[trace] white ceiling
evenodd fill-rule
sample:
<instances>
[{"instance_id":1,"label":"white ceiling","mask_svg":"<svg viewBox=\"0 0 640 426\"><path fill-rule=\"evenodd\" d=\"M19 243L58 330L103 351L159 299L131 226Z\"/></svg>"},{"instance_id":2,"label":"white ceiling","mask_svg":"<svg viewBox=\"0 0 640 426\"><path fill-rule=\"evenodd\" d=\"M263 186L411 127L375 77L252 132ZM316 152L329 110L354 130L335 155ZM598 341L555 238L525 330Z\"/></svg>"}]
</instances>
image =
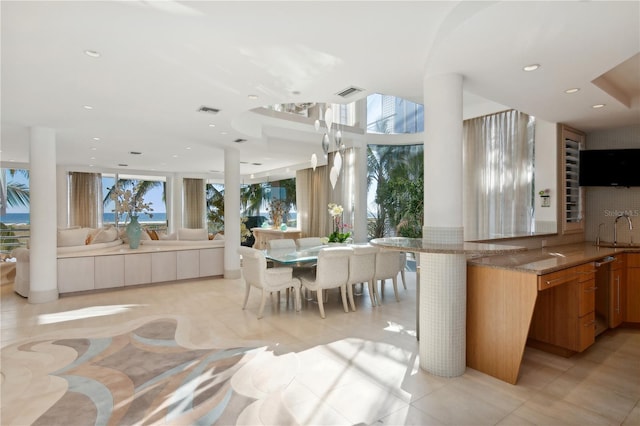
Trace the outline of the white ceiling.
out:
<instances>
[{"instance_id":1,"label":"white ceiling","mask_svg":"<svg viewBox=\"0 0 640 426\"><path fill-rule=\"evenodd\" d=\"M515 108L548 121L566 123L586 132L640 123L640 60L629 60L640 52L640 2L621 2L313 2L167 1L71 1L67 2L1 1L1 82L2 165L28 163L29 126L44 126L56 129L58 164L87 170L90 164L100 170L158 173L162 171L201 174L224 170L223 147L238 147L242 161L241 172L245 175L307 164L312 151L321 154L319 134L314 134L313 126L272 119L249 111L262 105L295 102L346 102L334 94L351 85L366 89L348 102L371 93L384 93L423 103L422 82L426 75L457 72L465 77L465 115L496 104ZM196 112L202 104L222 110L217 116ZM541 64L539 71L524 73L521 67L533 63ZM591 82L614 68L605 85ZM101 52L97 60L84 54L85 49ZM580 92L568 96L563 90L579 86ZM245 144L232 143L236 138L248 139ZM607 106L597 110L590 107L601 103ZM129 154L130 150L144 153L138 157Z\"/></svg>"}]
</instances>

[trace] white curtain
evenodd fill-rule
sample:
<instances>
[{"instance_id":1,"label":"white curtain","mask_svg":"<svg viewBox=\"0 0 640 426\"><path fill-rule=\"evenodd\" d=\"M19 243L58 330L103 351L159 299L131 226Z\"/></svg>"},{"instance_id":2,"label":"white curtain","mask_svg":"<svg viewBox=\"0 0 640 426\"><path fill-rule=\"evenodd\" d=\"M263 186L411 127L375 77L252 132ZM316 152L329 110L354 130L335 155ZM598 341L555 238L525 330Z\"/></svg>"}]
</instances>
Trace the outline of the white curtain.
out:
<instances>
[{"instance_id":1,"label":"white curtain","mask_svg":"<svg viewBox=\"0 0 640 426\"><path fill-rule=\"evenodd\" d=\"M315 236L324 237L330 234L332 227L331 217L328 212L328 203L335 203L343 206L343 222L352 228L354 222L355 172L355 153L353 148L348 148L341 153L342 161L341 170L334 189L330 186L330 170L334 163L336 152L329 153L328 166L318 166L316 170L310 169L299 170L296 175L296 201L298 220L298 226L301 230L303 236Z\"/></svg>"},{"instance_id":2,"label":"white curtain","mask_svg":"<svg viewBox=\"0 0 640 426\"><path fill-rule=\"evenodd\" d=\"M72 226L77 226L95 228L101 227L103 223L103 203L102 180L102 175L97 173L69 172L69 224Z\"/></svg>"},{"instance_id":3,"label":"white curtain","mask_svg":"<svg viewBox=\"0 0 640 426\"><path fill-rule=\"evenodd\" d=\"M201 228L205 228L205 183L203 179L198 179L186 178L183 180L184 196L184 210L183 223L186 228L196 229Z\"/></svg>"},{"instance_id":4,"label":"white curtain","mask_svg":"<svg viewBox=\"0 0 640 426\"><path fill-rule=\"evenodd\" d=\"M511 110L464 121L463 129L464 193L463 203L465 240L477 240L512 236L531 232L533 214L534 118L515 110Z\"/></svg>"}]
</instances>

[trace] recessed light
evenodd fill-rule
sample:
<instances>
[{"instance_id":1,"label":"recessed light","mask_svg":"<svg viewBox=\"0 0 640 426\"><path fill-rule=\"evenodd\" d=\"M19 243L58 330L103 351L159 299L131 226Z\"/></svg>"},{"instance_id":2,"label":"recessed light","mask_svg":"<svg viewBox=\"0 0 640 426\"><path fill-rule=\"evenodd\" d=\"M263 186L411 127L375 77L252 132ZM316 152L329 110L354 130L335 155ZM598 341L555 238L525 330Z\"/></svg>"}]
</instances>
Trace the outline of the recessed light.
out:
<instances>
[{"instance_id":1,"label":"recessed light","mask_svg":"<svg viewBox=\"0 0 640 426\"><path fill-rule=\"evenodd\" d=\"M93 137L92 139L95 141L99 141L102 139L99 137Z\"/></svg>"},{"instance_id":2,"label":"recessed light","mask_svg":"<svg viewBox=\"0 0 640 426\"><path fill-rule=\"evenodd\" d=\"M84 53L88 56L94 58L98 58L102 55L98 52L93 50L85 50Z\"/></svg>"},{"instance_id":3,"label":"recessed light","mask_svg":"<svg viewBox=\"0 0 640 426\"><path fill-rule=\"evenodd\" d=\"M84 105L83 108L87 110L92 110L93 108L92 106L88 105Z\"/></svg>"},{"instance_id":4,"label":"recessed light","mask_svg":"<svg viewBox=\"0 0 640 426\"><path fill-rule=\"evenodd\" d=\"M184 149L188 150L191 150L192 148L189 146Z\"/></svg>"},{"instance_id":5,"label":"recessed light","mask_svg":"<svg viewBox=\"0 0 640 426\"><path fill-rule=\"evenodd\" d=\"M178 158L178 155L174 154L173 156L172 154L172 158Z\"/></svg>"},{"instance_id":6,"label":"recessed light","mask_svg":"<svg viewBox=\"0 0 640 426\"><path fill-rule=\"evenodd\" d=\"M564 93L571 94L575 93L581 90L578 88L571 88L564 91L566 92Z\"/></svg>"},{"instance_id":7,"label":"recessed light","mask_svg":"<svg viewBox=\"0 0 640 426\"><path fill-rule=\"evenodd\" d=\"M92 147L91 150L94 151L98 149L96 147Z\"/></svg>"},{"instance_id":8,"label":"recessed light","mask_svg":"<svg viewBox=\"0 0 640 426\"><path fill-rule=\"evenodd\" d=\"M95 160L97 158L93 156L89 158L92 160Z\"/></svg>"},{"instance_id":9,"label":"recessed light","mask_svg":"<svg viewBox=\"0 0 640 426\"><path fill-rule=\"evenodd\" d=\"M300 95L301 93L302 92L295 90L297 91L294 91L290 92L294 95Z\"/></svg>"},{"instance_id":10,"label":"recessed light","mask_svg":"<svg viewBox=\"0 0 640 426\"><path fill-rule=\"evenodd\" d=\"M254 179L255 175L254 177L254 174L251 174L250 177L252 179Z\"/></svg>"},{"instance_id":11,"label":"recessed light","mask_svg":"<svg viewBox=\"0 0 640 426\"><path fill-rule=\"evenodd\" d=\"M222 135L226 135L229 133L225 131L221 131L220 134Z\"/></svg>"},{"instance_id":12,"label":"recessed light","mask_svg":"<svg viewBox=\"0 0 640 426\"><path fill-rule=\"evenodd\" d=\"M253 100L255 100L259 99L258 95L253 94L249 94L251 95L248 95L248 99Z\"/></svg>"},{"instance_id":13,"label":"recessed light","mask_svg":"<svg viewBox=\"0 0 640 426\"><path fill-rule=\"evenodd\" d=\"M210 124L207 126L214 128L212 127L216 127L216 125L214 124Z\"/></svg>"},{"instance_id":14,"label":"recessed light","mask_svg":"<svg viewBox=\"0 0 640 426\"><path fill-rule=\"evenodd\" d=\"M595 104L597 105L593 105L592 108L597 109L602 108L606 106L605 104Z\"/></svg>"},{"instance_id":15,"label":"recessed light","mask_svg":"<svg viewBox=\"0 0 640 426\"><path fill-rule=\"evenodd\" d=\"M524 67L523 68L524 71L529 72L534 71L540 68L540 65L538 64L531 64Z\"/></svg>"}]
</instances>

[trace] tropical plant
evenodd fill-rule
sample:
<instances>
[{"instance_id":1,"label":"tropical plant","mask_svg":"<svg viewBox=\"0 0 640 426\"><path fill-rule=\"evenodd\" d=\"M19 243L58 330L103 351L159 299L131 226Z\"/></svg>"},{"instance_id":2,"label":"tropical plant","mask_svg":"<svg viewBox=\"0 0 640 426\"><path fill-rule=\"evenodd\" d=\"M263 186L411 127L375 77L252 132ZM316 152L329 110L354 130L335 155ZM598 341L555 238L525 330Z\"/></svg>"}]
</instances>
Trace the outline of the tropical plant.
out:
<instances>
[{"instance_id":1,"label":"tropical plant","mask_svg":"<svg viewBox=\"0 0 640 426\"><path fill-rule=\"evenodd\" d=\"M17 175L21 175L28 179L29 177L29 171L24 169L2 169L0 176L0 215L6 215L8 206L17 207L27 207L30 203L30 196L29 187L25 184L12 180L8 179L7 175L12 178Z\"/></svg>"}]
</instances>

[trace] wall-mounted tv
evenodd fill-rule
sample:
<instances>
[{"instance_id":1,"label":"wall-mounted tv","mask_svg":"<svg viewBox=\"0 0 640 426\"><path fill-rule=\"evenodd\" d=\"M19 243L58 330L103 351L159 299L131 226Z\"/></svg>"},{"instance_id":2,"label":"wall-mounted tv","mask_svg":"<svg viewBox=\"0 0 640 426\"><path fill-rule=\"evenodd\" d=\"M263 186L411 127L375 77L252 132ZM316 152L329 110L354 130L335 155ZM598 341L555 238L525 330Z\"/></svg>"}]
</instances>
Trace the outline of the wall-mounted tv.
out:
<instances>
[{"instance_id":1,"label":"wall-mounted tv","mask_svg":"<svg viewBox=\"0 0 640 426\"><path fill-rule=\"evenodd\" d=\"M618 149L616 150L584 150L580 151L579 174L579 186L621 186L625 187L636 186L640 186L640 149Z\"/></svg>"}]
</instances>

